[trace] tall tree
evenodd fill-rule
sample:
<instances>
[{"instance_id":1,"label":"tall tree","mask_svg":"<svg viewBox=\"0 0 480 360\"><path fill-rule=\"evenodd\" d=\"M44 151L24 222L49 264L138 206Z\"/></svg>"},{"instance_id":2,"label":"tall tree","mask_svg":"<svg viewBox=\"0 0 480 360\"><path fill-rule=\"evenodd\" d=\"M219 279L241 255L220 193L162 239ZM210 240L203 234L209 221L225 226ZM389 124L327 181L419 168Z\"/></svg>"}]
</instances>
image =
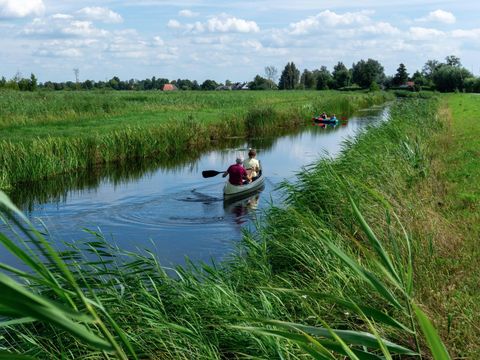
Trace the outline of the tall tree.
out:
<instances>
[{"instance_id":1,"label":"tall tree","mask_svg":"<svg viewBox=\"0 0 480 360\"><path fill-rule=\"evenodd\" d=\"M265 73L266 77L269 81L269 85L270 83L272 85L276 83L278 75L278 69L274 66L273 65L265 67Z\"/></svg>"},{"instance_id":2,"label":"tall tree","mask_svg":"<svg viewBox=\"0 0 480 360\"><path fill-rule=\"evenodd\" d=\"M462 91L465 87L465 80L473 76L468 70L463 67L455 65L451 65L443 64L433 73L433 82L436 89L442 92L457 91Z\"/></svg>"},{"instance_id":3,"label":"tall tree","mask_svg":"<svg viewBox=\"0 0 480 360\"><path fill-rule=\"evenodd\" d=\"M316 89L319 90L324 90L329 88L329 83L330 85L333 79L332 76L326 66L321 66L320 70L317 70L314 72L316 76Z\"/></svg>"},{"instance_id":4,"label":"tall tree","mask_svg":"<svg viewBox=\"0 0 480 360\"><path fill-rule=\"evenodd\" d=\"M335 82L335 88L341 88L350 85L351 78L351 74L349 70L347 68L342 62L338 62L334 67L332 75Z\"/></svg>"},{"instance_id":5,"label":"tall tree","mask_svg":"<svg viewBox=\"0 0 480 360\"><path fill-rule=\"evenodd\" d=\"M402 63L398 66L397 72L393 78L393 84L397 86L405 84L408 80L408 77L409 75L404 64Z\"/></svg>"},{"instance_id":6,"label":"tall tree","mask_svg":"<svg viewBox=\"0 0 480 360\"><path fill-rule=\"evenodd\" d=\"M38 81L36 77L33 73L31 73L29 85L29 91L34 91L36 90L38 85Z\"/></svg>"},{"instance_id":7,"label":"tall tree","mask_svg":"<svg viewBox=\"0 0 480 360\"><path fill-rule=\"evenodd\" d=\"M367 61L362 60L352 66L352 78L353 82L357 84L363 88L369 88L373 81L378 84L382 83L385 78L384 69L382 65L376 60L372 59L368 59Z\"/></svg>"},{"instance_id":8,"label":"tall tree","mask_svg":"<svg viewBox=\"0 0 480 360\"><path fill-rule=\"evenodd\" d=\"M422 73L426 79L431 80L433 76L433 74L438 68L441 65L439 61L435 60L427 60L427 62L425 64L422 69Z\"/></svg>"},{"instance_id":9,"label":"tall tree","mask_svg":"<svg viewBox=\"0 0 480 360\"><path fill-rule=\"evenodd\" d=\"M256 75L253 81L249 83L249 88L252 90L267 90L271 88L270 85L270 80L262 77L260 75Z\"/></svg>"},{"instance_id":10,"label":"tall tree","mask_svg":"<svg viewBox=\"0 0 480 360\"><path fill-rule=\"evenodd\" d=\"M200 88L203 90L215 90L215 89L218 85L214 80L206 79L200 86Z\"/></svg>"},{"instance_id":11,"label":"tall tree","mask_svg":"<svg viewBox=\"0 0 480 360\"><path fill-rule=\"evenodd\" d=\"M445 58L446 64L447 65L455 67L461 67L461 65L460 58L455 56L456 55L450 55Z\"/></svg>"},{"instance_id":12,"label":"tall tree","mask_svg":"<svg viewBox=\"0 0 480 360\"><path fill-rule=\"evenodd\" d=\"M316 79L314 73L306 69L304 69L300 79L300 84L302 84L305 89L315 89L316 87Z\"/></svg>"},{"instance_id":13,"label":"tall tree","mask_svg":"<svg viewBox=\"0 0 480 360\"><path fill-rule=\"evenodd\" d=\"M278 88L284 90L288 90L295 89L295 88L299 82L300 75L300 71L298 70L293 62L289 63L287 63L282 73L280 78Z\"/></svg>"},{"instance_id":14,"label":"tall tree","mask_svg":"<svg viewBox=\"0 0 480 360\"><path fill-rule=\"evenodd\" d=\"M80 88L79 81L79 68L74 68L73 70L75 77L75 88L78 89Z\"/></svg>"}]
</instances>

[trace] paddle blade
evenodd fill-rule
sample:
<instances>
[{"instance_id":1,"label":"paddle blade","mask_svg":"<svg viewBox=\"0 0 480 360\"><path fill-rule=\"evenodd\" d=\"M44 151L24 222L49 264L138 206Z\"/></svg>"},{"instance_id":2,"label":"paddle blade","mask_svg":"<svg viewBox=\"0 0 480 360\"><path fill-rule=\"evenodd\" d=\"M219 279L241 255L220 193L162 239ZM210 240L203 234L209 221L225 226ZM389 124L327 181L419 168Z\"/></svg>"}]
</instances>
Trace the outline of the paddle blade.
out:
<instances>
[{"instance_id":1,"label":"paddle blade","mask_svg":"<svg viewBox=\"0 0 480 360\"><path fill-rule=\"evenodd\" d=\"M221 173L223 173L223 171L207 170L203 171L202 172L202 176L205 178L213 177Z\"/></svg>"}]
</instances>

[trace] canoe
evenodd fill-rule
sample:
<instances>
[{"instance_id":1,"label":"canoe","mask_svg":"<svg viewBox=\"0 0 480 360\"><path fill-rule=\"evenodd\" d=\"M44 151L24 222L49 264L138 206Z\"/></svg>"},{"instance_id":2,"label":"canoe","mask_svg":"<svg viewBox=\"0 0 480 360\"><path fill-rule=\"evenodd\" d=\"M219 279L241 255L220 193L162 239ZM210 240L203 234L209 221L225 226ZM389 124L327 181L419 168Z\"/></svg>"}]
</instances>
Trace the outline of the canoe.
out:
<instances>
[{"instance_id":1,"label":"canoe","mask_svg":"<svg viewBox=\"0 0 480 360\"><path fill-rule=\"evenodd\" d=\"M333 119L333 120L330 118L324 119L320 117L313 117L312 120L317 123L328 124L334 124L338 123L338 118Z\"/></svg>"},{"instance_id":2,"label":"canoe","mask_svg":"<svg viewBox=\"0 0 480 360\"><path fill-rule=\"evenodd\" d=\"M265 179L262 173L258 178L250 183L242 185L233 185L227 180L225 183L223 191L225 198L235 197L250 193L260 188L264 183Z\"/></svg>"}]
</instances>

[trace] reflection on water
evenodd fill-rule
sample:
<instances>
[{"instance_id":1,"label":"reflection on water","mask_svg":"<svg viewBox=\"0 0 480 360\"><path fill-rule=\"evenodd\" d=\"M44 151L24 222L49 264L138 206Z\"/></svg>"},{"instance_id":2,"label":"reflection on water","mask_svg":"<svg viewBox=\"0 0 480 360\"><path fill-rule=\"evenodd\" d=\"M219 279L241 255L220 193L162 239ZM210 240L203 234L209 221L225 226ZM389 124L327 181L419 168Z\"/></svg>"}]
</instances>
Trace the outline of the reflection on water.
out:
<instances>
[{"instance_id":1,"label":"reflection on water","mask_svg":"<svg viewBox=\"0 0 480 360\"><path fill-rule=\"evenodd\" d=\"M386 119L389 110L382 108L373 108L351 117L347 123L322 127L306 125L294 132L279 134L275 137L243 139L227 139L210 150L202 153L184 153L170 159L143 159L80 171L38 182L18 185L10 194L13 201L37 224L45 223L53 241L57 243L89 239L91 235L82 229L99 229L109 241L126 250L136 251L143 248L153 249L164 264L183 264L185 255L194 261L208 261L212 258L221 259L231 252L234 243L240 239L242 228L251 224L250 220L273 202L281 201L281 194L275 188L285 178L293 180L302 167L314 162L320 157L337 155L341 150L342 142L370 124ZM245 156L250 147L256 148L266 178L264 190L246 198L232 202L224 202L222 190L225 179L220 176L204 179L201 174L202 170L225 170L235 159L238 154ZM0 251L0 261L12 264L16 262L4 251Z\"/></svg>"},{"instance_id":2,"label":"reflection on water","mask_svg":"<svg viewBox=\"0 0 480 360\"><path fill-rule=\"evenodd\" d=\"M229 214L233 214L235 216L234 221L240 225L246 223L248 220L248 214L256 211L259 205L260 193L264 190L265 186L263 184L258 190L243 197L232 199L225 199L223 203L225 212Z\"/></svg>"}]
</instances>

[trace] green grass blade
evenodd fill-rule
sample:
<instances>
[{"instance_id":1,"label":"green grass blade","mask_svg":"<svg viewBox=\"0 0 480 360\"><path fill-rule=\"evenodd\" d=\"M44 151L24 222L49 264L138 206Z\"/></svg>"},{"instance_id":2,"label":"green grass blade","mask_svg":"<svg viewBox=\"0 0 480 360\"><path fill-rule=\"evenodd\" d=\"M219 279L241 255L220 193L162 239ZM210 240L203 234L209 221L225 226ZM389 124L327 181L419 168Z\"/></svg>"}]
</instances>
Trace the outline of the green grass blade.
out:
<instances>
[{"instance_id":1,"label":"green grass blade","mask_svg":"<svg viewBox=\"0 0 480 360\"><path fill-rule=\"evenodd\" d=\"M363 346L374 349L380 349L377 338L370 333L361 331L345 330L341 330L333 329L332 331L343 340L347 344ZM330 339L334 339L327 328L316 327L299 324L273 320L263 320L262 323L290 329L293 328L311 335L318 336ZM417 353L407 348L384 339L382 339L383 342L388 349L393 352L398 354L413 355L417 355Z\"/></svg>"},{"instance_id":2,"label":"green grass blade","mask_svg":"<svg viewBox=\"0 0 480 360\"><path fill-rule=\"evenodd\" d=\"M447 351L445 346L439 336L435 328L424 312L420 309L417 305L413 304L413 307L418 320L418 322L422 331L425 336L428 345L434 359L437 360L451 360L451 358Z\"/></svg>"},{"instance_id":3,"label":"green grass blade","mask_svg":"<svg viewBox=\"0 0 480 360\"><path fill-rule=\"evenodd\" d=\"M0 350L0 360L35 360L35 358L30 356L17 354L11 353L6 351Z\"/></svg>"},{"instance_id":4,"label":"green grass blade","mask_svg":"<svg viewBox=\"0 0 480 360\"><path fill-rule=\"evenodd\" d=\"M330 302L351 310L360 315L364 315L377 321L384 324L412 333L413 331L403 324L387 314L381 311L374 308L359 304L353 302L330 294L317 293L315 292L298 290L274 288L274 289L271 288L267 290L279 291L287 293L293 293L301 296L305 295L313 298L326 300Z\"/></svg>"},{"instance_id":5,"label":"green grass blade","mask_svg":"<svg viewBox=\"0 0 480 360\"><path fill-rule=\"evenodd\" d=\"M399 284L402 282L397 272L394 267L392 262L388 254L363 216L357 206L353 199L349 193L347 193L350 203L356 217L370 242L385 266L389 271L391 275L397 282Z\"/></svg>"},{"instance_id":6,"label":"green grass blade","mask_svg":"<svg viewBox=\"0 0 480 360\"><path fill-rule=\"evenodd\" d=\"M85 326L71 320L65 312L54 303L49 300L28 291L22 286L0 272L0 302L3 308L8 311L10 309L12 313L16 313L21 314L21 317L31 317L49 323L65 330L94 347L99 349L112 350L112 346L107 342L93 333Z\"/></svg>"},{"instance_id":7,"label":"green grass blade","mask_svg":"<svg viewBox=\"0 0 480 360\"><path fill-rule=\"evenodd\" d=\"M372 273L368 271L362 267L354 260L350 257L342 250L337 246L331 242L328 238L324 237L324 244L341 260L361 277L365 281L371 285L374 289L391 304L401 310L404 310L404 308L396 298L386 286Z\"/></svg>"}]
</instances>

